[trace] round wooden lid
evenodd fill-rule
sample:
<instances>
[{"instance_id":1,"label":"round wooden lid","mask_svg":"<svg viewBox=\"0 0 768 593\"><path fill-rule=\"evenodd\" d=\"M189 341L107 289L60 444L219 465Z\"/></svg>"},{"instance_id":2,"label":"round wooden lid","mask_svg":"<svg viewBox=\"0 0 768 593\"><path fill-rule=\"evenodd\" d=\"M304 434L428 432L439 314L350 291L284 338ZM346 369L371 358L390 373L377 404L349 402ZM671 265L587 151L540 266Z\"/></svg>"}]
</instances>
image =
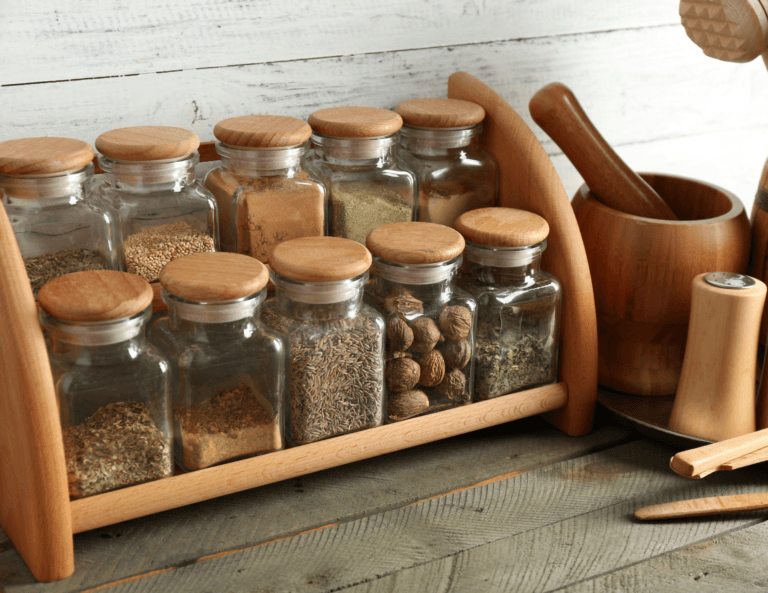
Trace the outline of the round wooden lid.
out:
<instances>
[{"instance_id":1,"label":"round wooden lid","mask_svg":"<svg viewBox=\"0 0 768 593\"><path fill-rule=\"evenodd\" d=\"M468 241L475 244L491 247L523 247L533 245L546 239L549 233L549 226L546 220L539 215L526 211L517 209L500 207L493 207L474 210L462 214L455 222L455 227L464 237Z\"/></svg>"},{"instance_id":2,"label":"round wooden lid","mask_svg":"<svg viewBox=\"0 0 768 593\"><path fill-rule=\"evenodd\" d=\"M220 252L194 253L172 260L161 271L159 279L162 286L166 291L177 297L193 301L216 302L233 300L253 295L261 290L266 286L269 276L266 266L254 258L240 254Z\"/></svg>"},{"instance_id":3,"label":"round wooden lid","mask_svg":"<svg viewBox=\"0 0 768 593\"><path fill-rule=\"evenodd\" d=\"M214 126L214 136L220 141L231 146L255 148L269 148L294 146L302 144L310 138L312 130L309 124L299 119L285 116L263 115L249 115L225 119Z\"/></svg>"},{"instance_id":4,"label":"round wooden lid","mask_svg":"<svg viewBox=\"0 0 768 593\"><path fill-rule=\"evenodd\" d=\"M103 133L96 140L95 146L100 153L109 158L120 160L135 161L150 161L176 158L186 156L196 151L200 143L198 136L193 132L182 128L162 126L137 126L117 129Z\"/></svg>"},{"instance_id":5,"label":"round wooden lid","mask_svg":"<svg viewBox=\"0 0 768 593\"><path fill-rule=\"evenodd\" d=\"M153 297L153 291L149 283L137 276L124 272L101 270L77 272L58 277L44 285L39 292L38 301L41 307L55 318L67 321L83 322L106 321L119 319L135 315L151 305Z\"/></svg>"},{"instance_id":6,"label":"round wooden lid","mask_svg":"<svg viewBox=\"0 0 768 593\"><path fill-rule=\"evenodd\" d=\"M76 139L56 137L32 137L5 141L0 143L0 174L8 175L25 176L43 175L79 169L91 162L94 157L94 151L88 143Z\"/></svg>"},{"instance_id":7,"label":"round wooden lid","mask_svg":"<svg viewBox=\"0 0 768 593\"><path fill-rule=\"evenodd\" d=\"M449 227L439 224L423 222L401 222L387 224L379 227L370 232L366 239L366 244L372 254L388 262L407 264L427 264L448 261L460 255L464 251L465 241L461 234Z\"/></svg>"},{"instance_id":8,"label":"round wooden lid","mask_svg":"<svg viewBox=\"0 0 768 593\"><path fill-rule=\"evenodd\" d=\"M371 107L337 107L324 109L314 112L308 120L313 131L325 136L343 138L370 138L390 135L401 129L403 121L401 117L393 111Z\"/></svg>"},{"instance_id":9,"label":"round wooden lid","mask_svg":"<svg viewBox=\"0 0 768 593\"><path fill-rule=\"evenodd\" d=\"M472 126L482 122L485 117L485 111L481 106L471 102L463 100L443 98L426 98L409 100L401 103L394 109L402 118L405 125L429 128L455 128Z\"/></svg>"},{"instance_id":10,"label":"round wooden lid","mask_svg":"<svg viewBox=\"0 0 768 593\"><path fill-rule=\"evenodd\" d=\"M353 240L334 237L306 237L286 241L276 246L269 259L269 266L278 274L292 280L304 282L329 282L345 280L361 275L369 269L372 261L371 255L367 248Z\"/></svg>"}]
</instances>

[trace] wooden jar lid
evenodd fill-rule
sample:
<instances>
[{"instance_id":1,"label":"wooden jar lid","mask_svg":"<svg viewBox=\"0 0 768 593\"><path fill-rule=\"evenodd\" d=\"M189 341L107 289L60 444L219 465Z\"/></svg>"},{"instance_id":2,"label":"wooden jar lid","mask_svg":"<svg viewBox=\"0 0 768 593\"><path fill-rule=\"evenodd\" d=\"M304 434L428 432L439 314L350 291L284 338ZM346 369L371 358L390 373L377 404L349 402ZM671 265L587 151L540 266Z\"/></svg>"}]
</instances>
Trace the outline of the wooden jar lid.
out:
<instances>
[{"instance_id":1,"label":"wooden jar lid","mask_svg":"<svg viewBox=\"0 0 768 593\"><path fill-rule=\"evenodd\" d=\"M266 266L259 261L246 255L221 252L206 252L193 254L172 260L161 271L159 279L162 286L169 293L177 297L193 301L212 302L228 301L250 296L260 291L266 286L269 276Z\"/></svg>"},{"instance_id":2,"label":"wooden jar lid","mask_svg":"<svg viewBox=\"0 0 768 593\"><path fill-rule=\"evenodd\" d=\"M334 237L306 237L286 241L276 246L269 259L270 268L278 274L294 281L317 283L340 281L350 279L360 275L368 270L372 261L370 252L362 245L353 240Z\"/></svg>"},{"instance_id":3,"label":"wooden jar lid","mask_svg":"<svg viewBox=\"0 0 768 593\"><path fill-rule=\"evenodd\" d=\"M449 227L439 224L424 222L401 222L387 224L379 227L370 232L366 239L366 245L372 254L388 262L407 264L428 264L448 261L462 254L465 246L465 241L461 234Z\"/></svg>"},{"instance_id":4,"label":"wooden jar lid","mask_svg":"<svg viewBox=\"0 0 768 593\"><path fill-rule=\"evenodd\" d=\"M481 106L471 102L463 100L443 98L425 98L409 100L401 103L394 109L403 119L404 124L411 126L430 128L456 128L472 126L482 122L485 117L485 111Z\"/></svg>"},{"instance_id":5,"label":"wooden jar lid","mask_svg":"<svg viewBox=\"0 0 768 593\"><path fill-rule=\"evenodd\" d=\"M263 115L250 115L229 118L217 123L214 129L214 136L220 141L228 145L239 147L258 148L274 148L301 145L310 138L312 130L309 124L299 119L285 116Z\"/></svg>"},{"instance_id":6,"label":"wooden jar lid","mask_svg":"<svg viewBox=\"0 0 768 593\"><path fill-rule=\"evenodd\" d=\"M70 273L50 281L41 288L38 297L39 304L47 313L58 319L77 322L89 322L114 320L129 317L142 311L152 304L153 291L149 283L135 275L117 271L100 270Z\"/></svg>"},{"instance_id":7,"label":"wooden jar lid","mask_svg":"<svg viewBox=\"0 0 768 593\"><path fill-rule=\"evenodd\" d=\"M95 144L98 151L103 155L111 159L131 161L150 161L176 158L189 155L196 151L200 143L198 136L193 132L182 128L162 126L137 126L117 129L103 133L97 139Z\"/></svg>"},{"instance_id":8,"label":"wooden jar lid","mask_svg":"<svg viewBox=\"0 0 768 593\"><path fill-rule=\"evenodd\" d=\"M309 124L314 132L325 136L341 138L371 138L391 135L401 129L403 122L402 117L393 111L371 107L338 107L324 109L314 112L309 119Z\"/></svg>"},{"instance_id":9,"label":"wooden jar lid","mask_svg":"<svg viewBox=\"0 0 768 593\"><path fill-rule=\"evenodd\" d=\"M462 234L467 241L479 245L493 247L523 247L533 245L546 239L549 233L549 226L546 220L539 215L526 211L517 209L500 207L493 207L474 210L462 214L455 222L455 229Z\"/></svg>"},{"instance_id":10,"label":"wooden jar lid","mask_svg":"<svg viewBox=\"0 0 768 593\"><path fill-rule=\"evenodd\" d=\"M94 151L88 143L76 139L56 137L32 137L5 141L0 143L0 174L8 175L25 176L43 175L79 169L91 162L94 157Z\"/></svg>"}]
</instances>

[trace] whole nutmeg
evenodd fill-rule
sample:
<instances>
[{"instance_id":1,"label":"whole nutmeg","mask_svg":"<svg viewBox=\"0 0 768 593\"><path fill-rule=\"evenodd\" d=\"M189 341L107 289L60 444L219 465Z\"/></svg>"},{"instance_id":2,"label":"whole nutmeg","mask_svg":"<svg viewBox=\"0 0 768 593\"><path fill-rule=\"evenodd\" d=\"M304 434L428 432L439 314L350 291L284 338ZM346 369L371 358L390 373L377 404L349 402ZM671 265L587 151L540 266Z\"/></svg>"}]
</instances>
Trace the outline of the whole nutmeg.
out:
<instances>
[{"instance_id":1,"label":"whole nutmeg","mask_svg":"<svg viewBox=\"0 0 768 593\"><path fill-rule=\"evenodd\" d=\"M391 391L400 392L410 390L416 385L419 380L421 372L420 364L410 358L402 357L388 361L385 370L385 379L388 387Z\"/></svg>"},{"instance_id":2,"label":"whole nutmeg","mask_svg":"<svg viewBox=\"0 0 768 593\"><path fill-rule=\"evenodd\" d=\"M397 289L385 298L384 305L385 310L390 313L412 314L413 313L423 313L423 302L417 299L406 289Z\"/></svg>"},{"instance_id":3,"label":"whole nutmeg","mask_svg":"<svg viewBox=\"0 0 768 593\"><path fill-rule=\"evenodd\" d=\"M445 362L441 353L436 350L432 350L423 356L418 362L420 369L420 375L418 383L426 387L435 387L442 381L445 373Z\"/></svg>"},{"instance_id":4,"label":"whole nutmeg","mask_svg":"<svg viewBox=\"0 0 768 593\"><path fill-rule=\"evenodd\" d=\"M454 369L463 369L469 363L471 356L471 347L469 343L465 338L460 340L448 340L442 348L444 358L447 366Z\"/></svg>"},{"instance_id":5,"label":"whole nutmeg","mask_svg":"<svg viewBox=\"0 0 768 593\"><path fill-rule=\"evenodd\" d=\"M472 316L471 312L467 307L461 306L449 306L444 309L439 318L440 327L445 337L451 340L459 340L468 336L472 325Z\"/></svg>"},{"instance_id":6,"label":"whole nutmeg","mask_svg":"<svg viewBox=\"0 0 768 593\"><path fill-rule=\"evenodd\" d=\"M388 347L390 351L403 351L409 348L414 340L414 336L413 332L405 320L401 315L397 314L391 317L388 321L386 334Z\"/></svg>"},{"instance_id":7,"label":"whole nutmeg","mask_svg":"<svg viewBox=\"0 0 768 593\"><path fill-rule=\"evenodd\" d=\"M436 389L437 389L438 393L451 400L459 399L463 394L466 386L466 377L463 372L457 369L454 369L446 374Z\"/></svg>"},{"instance_id":8,"label":"whole nutmeg","mask_svg":"<svg viewBox=\"0 0 768 593\"><path fill-rule=\"evenodd\" d=\"M410 323L410 328L412 329L414 337L411 348L415 351L422 354L431 351L442 337L436 323L431 319L426 317L422 317Z\"/></svg>"},{"instance_id":9,"label":"whole nutmeg","mask_svg":"<svg viewBox=\"0 0 768 593\"><path fill-rule=\"evenodd\" d=\"M416 415L428 409L429 405L429 400L427 395L421 390L411 390L401 393L393 393L389 395L388 400L387 411L389 418L393 421L403 420Z\"/></svg>"}]
</instances>

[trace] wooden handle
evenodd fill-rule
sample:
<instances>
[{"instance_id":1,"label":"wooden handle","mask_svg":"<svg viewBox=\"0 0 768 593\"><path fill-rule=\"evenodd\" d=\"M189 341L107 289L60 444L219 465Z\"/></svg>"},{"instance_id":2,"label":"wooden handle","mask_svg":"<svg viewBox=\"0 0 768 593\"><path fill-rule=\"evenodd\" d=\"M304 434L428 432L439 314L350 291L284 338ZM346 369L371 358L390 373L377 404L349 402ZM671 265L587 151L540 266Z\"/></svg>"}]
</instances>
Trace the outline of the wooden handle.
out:
<instances>
[{"instance_id":1,"label":"wooden handle","mask_svg":"<svg viewBox=\"0 0 768 593\"><path fill-rule=\"evenodd\" d=\"M681 452L672 457L670 464L671 469L685 477L694 477L716 471L722 465L762 449L768 447L768 428L701 447Z\"/></svg>"},{"instance_id":2,"label":"wooden handle","mask_svg":"<svg viewBox=\"0 0 768 593\"><path fill-rule=\"evenodd\" d=\"M671 519L702 516L758 510L768 508L768 493L758 493L754 494L736 495L686 500L649 506L639 509L635 512L635 518L642 520L650 520Z\"/></svg>"},{"instance_id":3,"label":"wooden handle","mask_svg":"<svg viewBox=\"0 0 768 593\"><path fill-rule=\"evenodd\" d=\"M677 216L656 192L620 158L601 135L586 115L570 89L561 83L555 82L545 86L532 97L529 107L533 119L555 142L572 162L595 196L604 204L622 212L644 217L667 220L677 220Z\"/></svg>"}]
</instances>

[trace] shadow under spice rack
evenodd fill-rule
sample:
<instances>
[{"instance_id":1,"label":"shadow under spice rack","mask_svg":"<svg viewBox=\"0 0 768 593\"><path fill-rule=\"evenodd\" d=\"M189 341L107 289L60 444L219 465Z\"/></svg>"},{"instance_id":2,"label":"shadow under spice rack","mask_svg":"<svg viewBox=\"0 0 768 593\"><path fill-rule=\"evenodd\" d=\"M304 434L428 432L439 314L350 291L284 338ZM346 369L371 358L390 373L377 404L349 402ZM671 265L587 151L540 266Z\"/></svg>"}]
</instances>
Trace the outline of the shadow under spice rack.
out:
<instances>
[{"instance_id":1,"label":"shadow under spice rack","mask_svg":"<svg viewBox=\"0 0 768 593\"><path fill-rule=\"evenodd\" d=\"M498 160L500 205L527 209L545 217L551 228L542 267L558 277L563 287L559 383L524 391L346 435L73 501L69 499L61 428L50 367L35 303L18 247L5 211L0 207L0 368L0 523L38 581L63 579L75 572L73 534L338 466L541 413L566 434L580 435L590 431L597 390L597 331L591 279L584 247L570 201L548 156L526 123L499 95L471 75L459 71L448 79L448 97L478 102L487 112L480 144ZM218 160L211 142L200 146L201 161Z\"/></svg>"}]
</instances>

